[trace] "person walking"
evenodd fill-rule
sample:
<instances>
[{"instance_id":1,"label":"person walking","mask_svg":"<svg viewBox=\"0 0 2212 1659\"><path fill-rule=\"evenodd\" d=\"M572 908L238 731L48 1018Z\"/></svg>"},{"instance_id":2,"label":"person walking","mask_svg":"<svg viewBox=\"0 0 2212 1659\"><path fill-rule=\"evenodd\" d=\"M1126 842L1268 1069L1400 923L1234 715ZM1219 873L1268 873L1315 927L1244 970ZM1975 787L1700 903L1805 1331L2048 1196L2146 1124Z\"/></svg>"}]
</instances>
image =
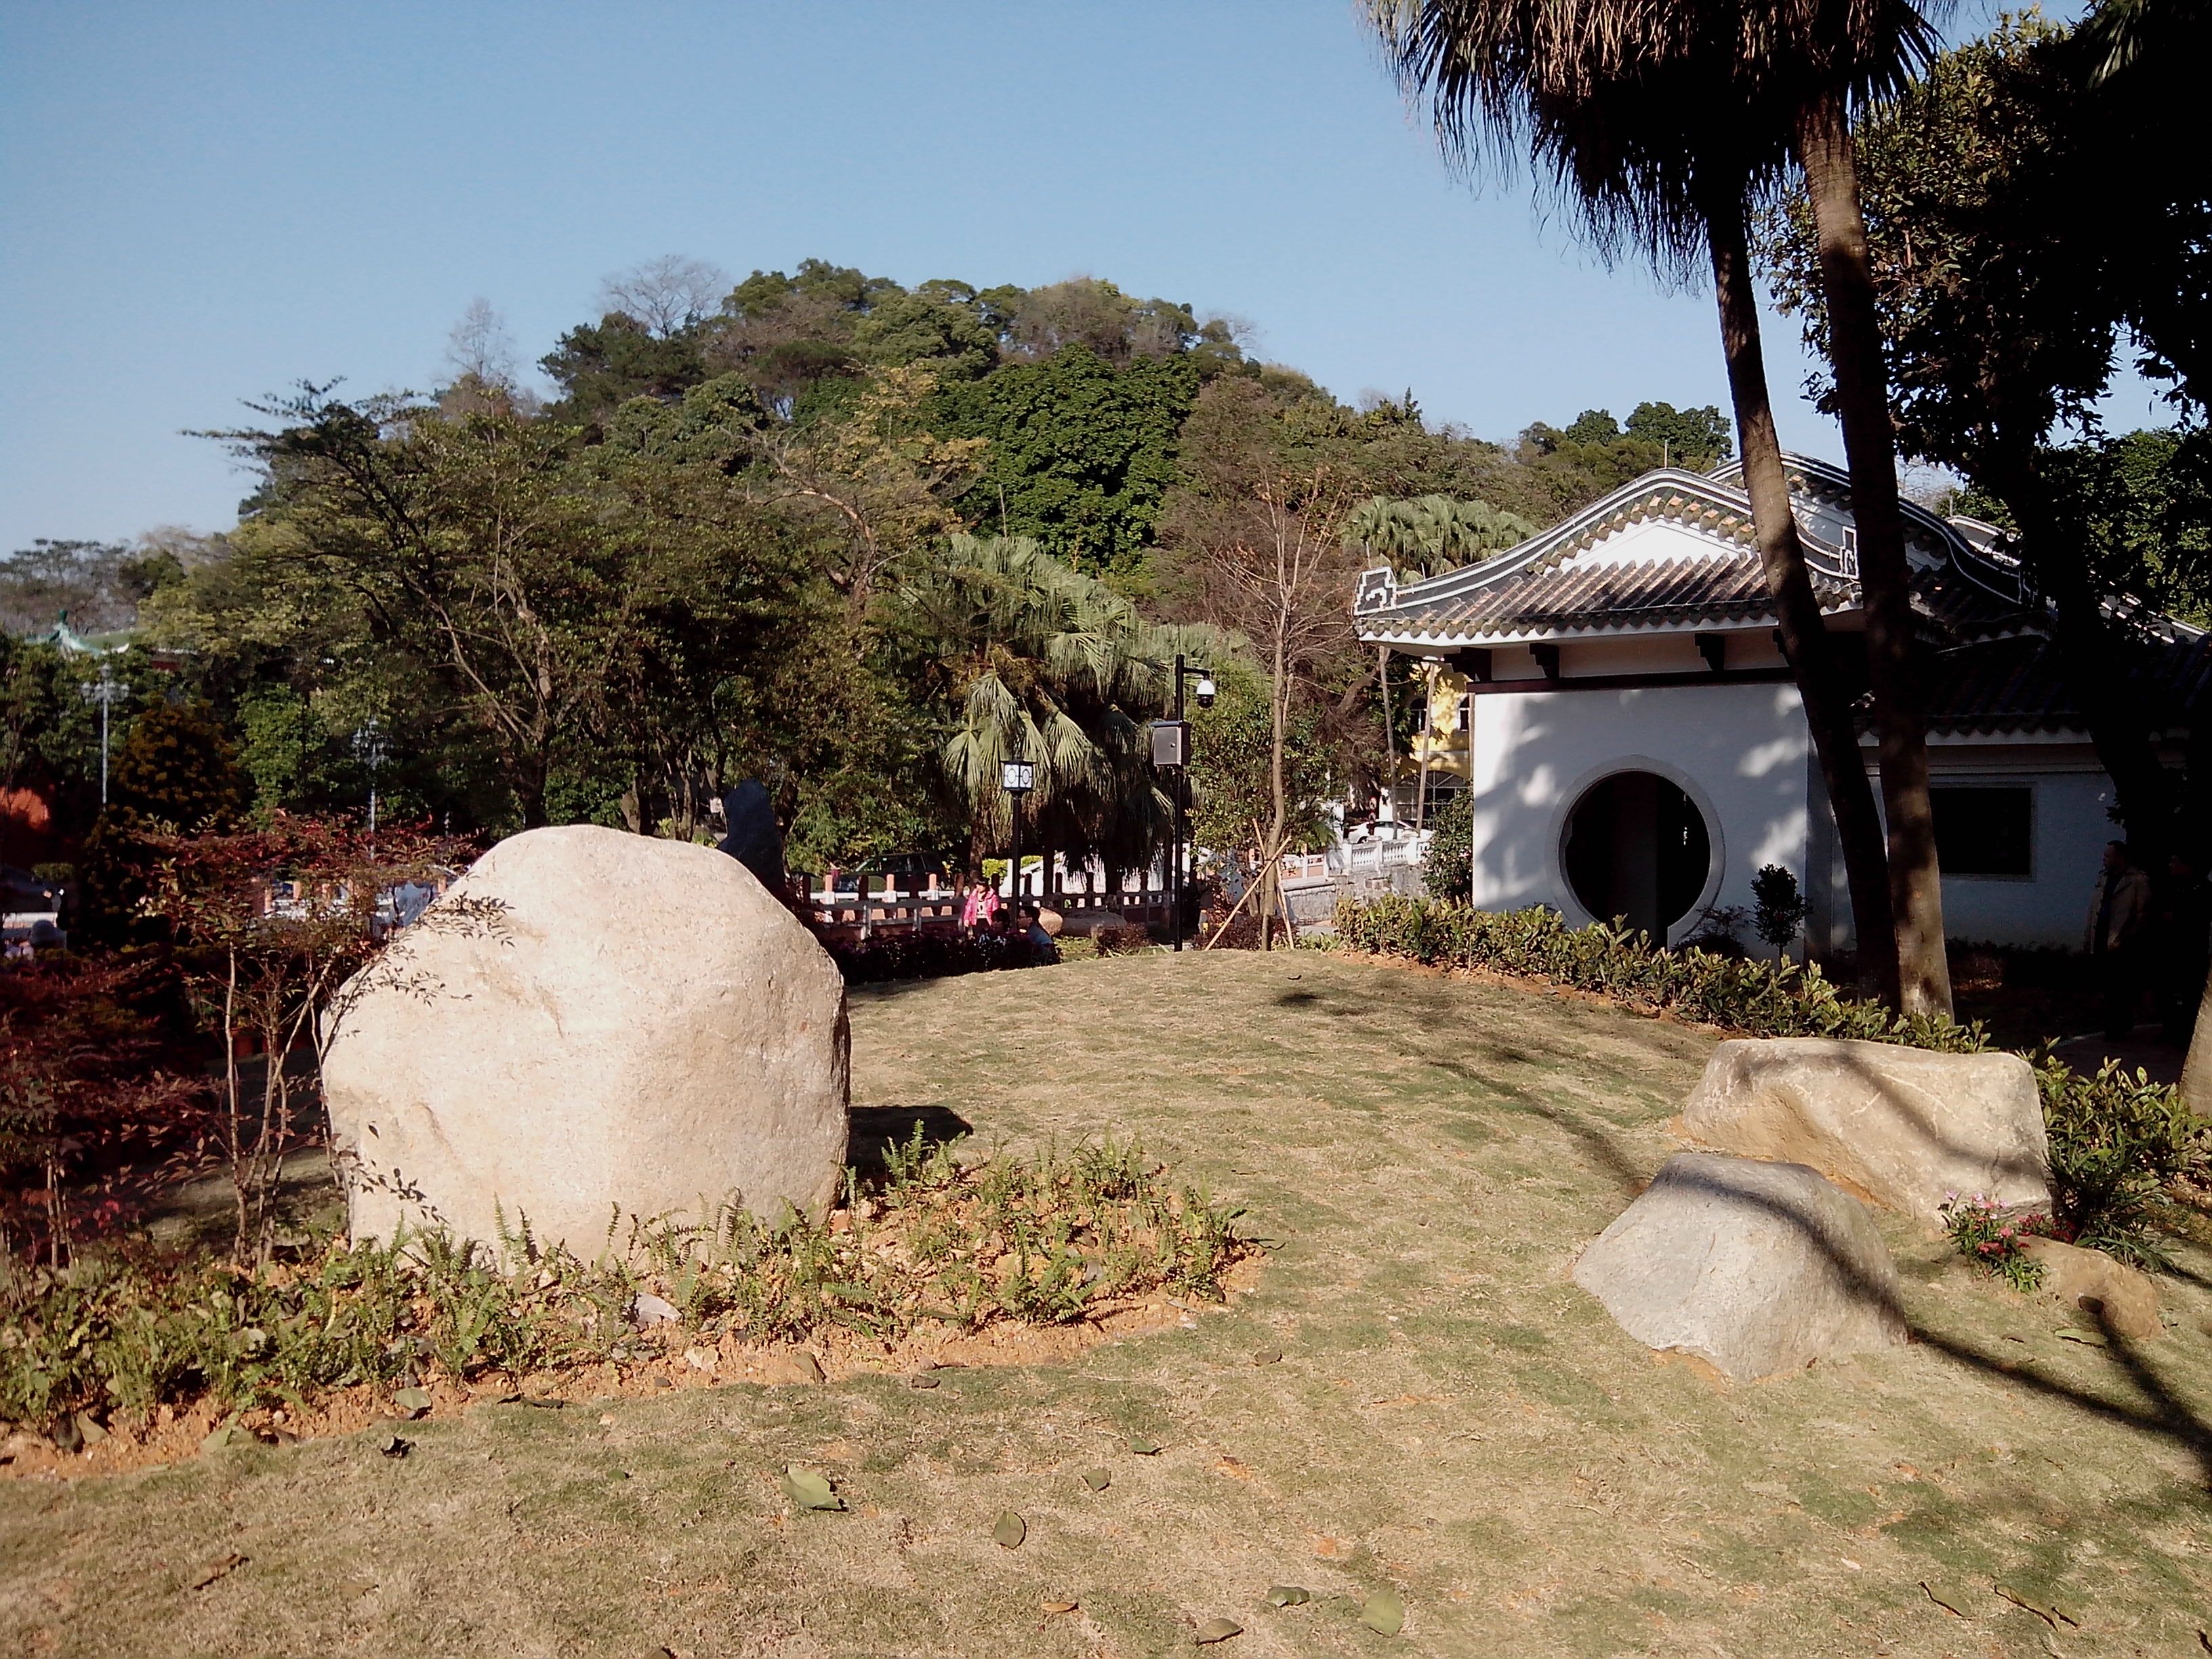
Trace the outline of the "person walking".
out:
<instances>
[{"instance_id":1,"label":"person walking","mask_svg":"<svg viewBox=\"0 0 2212 1659\"><path fill-rule=\"evenodd\" d=\"M2212 891L2189 856L2177 852L2168 859L2166 878L2158 896L2155 993L2166 1042L2185 1048L2190 1041L2212 962Z\"/></svg>"},{"instance_id":2,"label":"person walking","mask_svg":"<svg viewBox=\"0 0 2212 1659\"><path fill-rule=\"evenodd\" d=\"M2142 991L2142 938L2152 918L2150 881L2136 865L2126 842L2113 840L2106 846L2101 871L2090 908L2086 945L2096 979L2103 991L2106 1015L2105 1035L2109 1042L2121 1042L2131 1033Z\"/></svg>"}]
</instances>

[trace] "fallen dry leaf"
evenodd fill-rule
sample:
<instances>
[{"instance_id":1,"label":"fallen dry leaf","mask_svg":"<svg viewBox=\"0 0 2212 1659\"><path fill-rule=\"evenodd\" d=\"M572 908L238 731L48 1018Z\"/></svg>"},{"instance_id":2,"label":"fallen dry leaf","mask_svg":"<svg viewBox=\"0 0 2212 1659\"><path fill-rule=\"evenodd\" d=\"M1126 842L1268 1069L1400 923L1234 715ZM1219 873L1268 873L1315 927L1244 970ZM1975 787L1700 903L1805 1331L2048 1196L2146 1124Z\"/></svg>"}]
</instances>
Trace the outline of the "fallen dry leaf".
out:
<instances>
[{"instance_id":1,"label":"fallen dry leaf","mask_svg":"<svg viewBox=\"0 0 2212 1659\"><path fill-rule=\"evenodd\" d=\"M847 1508L845 1502L836 1494L829 1480L820 1474L796 1464L787 1466L781 1484L783 1493L799 1508L811 1510L842 1511Z\"/></svg>"},{"instance_id":2,"label":"fallen dry leaf","mask_svg":"<svg viewBox=\"0 0 2212 1659\"><path fill-rule=\"evenodd\" d=\"M1238 1459L1224 1455L1213 1466L1214 1472L1236 1479L1248 1480L1254 1478L1254 1472Z\"/></svg>"},{"instance_id":3,"label":"fallen dry leaf","mask_svg":"<svg viewBox=\"0 0 2212 1659\"><path fill-rule=\"evenodd\" d=\"M1042 1611L1048 1614L1063 1614L1077 1611L1079 1605L1077 1601L1047 1601L1041 1604Z\"/></svg>"},{"instance_id":4,"label":"fallen dry leaf","mask_svg":"<svg viewBox=\"0 0 2212 1659\"><path fill-rule=\"evenodd\" d=\"M1967 1617L1965 1608L1957 1603L1965 1599L1954 1591L1940 1591L1927 1581L1921 1581L1920 1587L1934 1604L1959 1617Z\"/></svg>"},{"instance_id":5,"label":"fallen dry leaf","mask_svg":"<svg viewBox=\"0 0 2212 1659\"><path fill-rule=\"evenodd\" d=\"M191 1582L189 1588L195 1590L202 1589L225 1577L246 1563L250 1559L242 1553L232 1553L219 1559L203 1569Z\"/></svg>"},{"instance_id":6,"label":"fallen dry leaf","mask_svg":"<svg viewBox=\"0 0 2212 1659\"><path fill-rule=\"evenodd\" d=\"M1361 1622L1377 1633L1393 1637L1401 1630L1406 1617L1403 1600L1395 1590L1387 1589L1375 1592L1366 1599L1360 1615Z\"/></svg>"}]
</instances>

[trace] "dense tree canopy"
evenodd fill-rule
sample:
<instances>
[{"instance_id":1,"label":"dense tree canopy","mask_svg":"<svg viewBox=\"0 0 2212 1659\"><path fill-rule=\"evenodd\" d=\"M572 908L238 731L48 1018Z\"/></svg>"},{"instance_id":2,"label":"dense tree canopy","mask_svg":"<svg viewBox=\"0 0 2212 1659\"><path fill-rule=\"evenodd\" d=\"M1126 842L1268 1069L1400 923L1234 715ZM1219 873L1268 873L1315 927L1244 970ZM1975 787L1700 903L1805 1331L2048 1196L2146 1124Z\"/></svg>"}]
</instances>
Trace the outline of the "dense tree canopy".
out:
<instances>
[{"instance_id":1,"label":"dense tree canopy","mask_svg":"<svg viewBox=\"0 0 2212 1659\"><path fill-rule=\"evenodd\" d=\"M2097 409L2126 346L2191 422L2207 408L2205 331L2212 323L2212 168L2196 127L2188 65L2206 46L2207 21L2179 8L2146 12L2166 48L2108 75L2109 45L2029 13L1943 56L1894 101L1868 114L1857 131L1877 308L1899 439L1905 453L1954 470L2014 537L2014 548L2055 607L2060 661L2118 789L2123 822L2153 852L2179 832L2179 795L2153 739L2158 713L2136 688L2131 665L2139 645L2106 601L2124 592L2198 613L2205 604L2200 432L2107 440ZM1805 314L1808 337L1820 343L1829 329L1808 204L1793 200L1773 220L1765 249L1781 300Z\"/></svg>"},{"instance_id":2,"label":"dense tree canopy","mask_svg":"<svg viewBox=\"0 0 2212 1659\"><path fill-rule=\"evenodd\" d=\"M130 629L118 739L144 709L187 699L221 736L240 811L357 811L371 781L359 735L374 720L386 737L376 781L386 812L475 833L582 820L681 837L708 836L719 794L747 775L768 783L799 869L920 850L971 860L997 850L1008 828L995 763L1022 752L1045 766L1033 836L1123 868L1147 861L1168 815L1141 731L1171 704L1173 654L1209 658L1288 744L1283 835L1306 836L1316 790L1373 790L1381 775L1381 684L1349 630L1343 515L1367 500L1433 562L1507 544L1649 466L1724 453L1710 411L1641 404L1623 429L1604 414L1497 445L1426 420L1410 394L1346 406L1297 370L1248 358L1234 324L1085 276L1032 290L937 279L912 287L818 259L732 281L699 262L669 257L609 279L599 318L566 331L540 364L557 394L543 404L518 381L499 318L479 301L453 331L452 383L430 393L349 399L313 385L256 404L257 424L216 434L258 474L236 531L207 542L158 534L133 547L44 543L0 565L0 605L13 605L0 714L5 778L46 790L78 834L97 812L94 712L77 690L96 665L33 641L65 605L82 624ZM1311 567L1273 602L1226 578L1267 526L1301 537Z\"/></svg>"}]
</instances>

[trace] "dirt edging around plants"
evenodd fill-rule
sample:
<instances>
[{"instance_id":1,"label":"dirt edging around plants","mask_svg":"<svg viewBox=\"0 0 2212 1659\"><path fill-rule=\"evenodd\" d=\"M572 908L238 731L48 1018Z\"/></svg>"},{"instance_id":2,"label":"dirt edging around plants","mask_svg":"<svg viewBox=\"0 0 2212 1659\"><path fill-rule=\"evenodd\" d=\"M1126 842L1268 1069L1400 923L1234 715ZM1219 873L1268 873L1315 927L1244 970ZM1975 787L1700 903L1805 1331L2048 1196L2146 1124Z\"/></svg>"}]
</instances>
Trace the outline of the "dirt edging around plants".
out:
<instances>
[{"instance_id":1,"label":"dirt edging around plants","mask_svg":"<svg viewBox=\"0 0 2212 1659\"><path fill-rule=\"evenodd\" d=\"M441 1376L421 1380L432 1404L421 1416L440 1419L483 1407L574 1411L622 1399L651 1398L670 1391L747 1385L774 1388L835 1383L861 1375L903 1375L918 1389L937 1370L1069 1364L1093 1347L1194 1326L1200 1315L1224 1313L1258 1284L1267 1255L1253 1247L1224 1272L1220 1304L1160 1293L1111 1304L1074 1324L1036 1327L1001 1319L971 1334L940 1329L888 1343L834 1327L805 1343L752 1344L727 1333L714 1340L676 1326L651 1326L636 1339L657 1346L659 1352L628 1364L605 1362L513 1376L495 1372L467 1382ZM281 1446L380 1430L405 1440L411 1419L393 1404L390 1385L359 1385L326 1394L304 1407L259 1407L224 1413L204 1401L182 1407L161 1406L140 1425L118 1420L100 1440L76 1450L64 1450L27 1427L0 1428L0 1479L67 1480L114 1475L183 1462L224 1448L207 1443L216 1431L228 1426L255 1443Z\"/></svg>"}]
</instances>

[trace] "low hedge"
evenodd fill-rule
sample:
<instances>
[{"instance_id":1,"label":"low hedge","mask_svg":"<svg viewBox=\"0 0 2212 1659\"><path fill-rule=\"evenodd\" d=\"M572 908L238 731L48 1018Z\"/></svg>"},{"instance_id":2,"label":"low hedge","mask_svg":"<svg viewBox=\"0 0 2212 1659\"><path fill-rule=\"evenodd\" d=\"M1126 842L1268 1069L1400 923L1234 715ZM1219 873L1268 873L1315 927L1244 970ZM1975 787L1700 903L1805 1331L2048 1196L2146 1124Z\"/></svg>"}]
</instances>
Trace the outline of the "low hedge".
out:
<instances>
[{"instance_id":1,"label":"low hedge","mask_svg":"<svg viewBox=\"0 0 2212 1659\"><path fill-rule=\"evenodd\" d=\"M884 930L864 939L830 939L823 942L848 983L872 983L943 977L1030 965L1033 957L1026 941L990 933L970 935L902 928Z\"/></svg>"},{"instance_id":2,"label":"low hedge","mask_svg":"<svg viewBox=\"0 0 2212 1659\"><path fill-rule=\"evenodd\" d=\"M1387 896L1364 902L1340 902L1334 921L1340 945L1449 967L1469 967L1546 978L1563 985L1612 996L1648 1012L1663 1012L1761 1037L1814 1036L1875 1040L1948 1053L1981 1052L1992 1046L1979 1022L1962 1025L1946 1016L1898 1016L1881 1005L1848 996L1812 965L1727 958L1697 948L1669 950L1654 946L1641 932L1596 924L1573 929L1554 911L1540 907L1507 912L1481 911L1464 903Z\"/></svg>"}]
</instances>

